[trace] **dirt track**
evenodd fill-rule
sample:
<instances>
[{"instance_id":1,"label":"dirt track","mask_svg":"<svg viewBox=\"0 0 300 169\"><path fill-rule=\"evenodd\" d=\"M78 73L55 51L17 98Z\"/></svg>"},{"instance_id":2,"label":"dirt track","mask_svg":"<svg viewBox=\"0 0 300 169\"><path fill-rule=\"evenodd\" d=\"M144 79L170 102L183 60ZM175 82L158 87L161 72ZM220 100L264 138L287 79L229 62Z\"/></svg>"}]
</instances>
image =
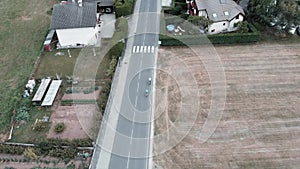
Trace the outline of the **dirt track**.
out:
<instances>
[{"instance_id":1,"label":"dirt track","mask_svg":"<svg viewBox=\"0 0 300 169\"><path fill-rule=\"evenodd\" d=\"M257 45L225 46L219 46L215 47L218 54L224 67L226 80L226 96L225 109L220 122L213 135L203 144L196 138L208 115L212 97L211 94L210 79L203 63L189 48L178 47L160 49L158 62L164 70L168 70L177 65L179 60L185 64L189 69L195 80L200 94L198 100L200 104L197 119L193 124L190 124L192 128L188 135L170 151L155 157L155 162L165 169L231 168L296 168L300 166L300 62L300 44L282 45L275 45L261 44ZM188 91L176 90L176 81L178 86L180 80L176 78L183 78L182 74L178 76L173 80L168 81L158 73L158 88L165 89L158 96L161 103L164 100L168 106L160 106L157 110L156 131L157 135L167 128L173 125L174 119L173 114L180 118L180 113L191 112L182 110L178 113L179 107L184 108L182 95ZM204 54L210 50L208 46L194 47L197 54ZM181 98L171 101L174 96L174 91ZM185 84L181 84L179 88L184 88L189 85L187 81ZM176 129L184 132L187 129L180 126ZM163 95L166 95L166 90L169 96L168 99L161 99ZM154 146L156 153L161 149L159 145ZM170 139L165 142L169 143L172 142L172 135ZM189 88L194 91L194 86ZM186 116L191 116L191 114L186 114ZM172 57L165 59L168 56Z\"/></svg>"}]
</instances>

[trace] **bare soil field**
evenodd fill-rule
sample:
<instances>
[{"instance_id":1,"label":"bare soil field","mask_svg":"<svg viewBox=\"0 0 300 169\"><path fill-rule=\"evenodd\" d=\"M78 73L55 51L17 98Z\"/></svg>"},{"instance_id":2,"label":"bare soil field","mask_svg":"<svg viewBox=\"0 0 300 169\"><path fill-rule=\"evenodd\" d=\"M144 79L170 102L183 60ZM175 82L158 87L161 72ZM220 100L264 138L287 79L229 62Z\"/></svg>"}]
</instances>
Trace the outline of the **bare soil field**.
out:
<instances>
[{"instance_id":1,"label":"bare soil field","mask_svg":"<svg viewBox=\"0 0 300 169\"><path fill-rule=\"evenodd\" d=\"M93 125L92 121L93 122L97 112L97 105L93 104L85 104L83 105L59 106L54 110L50 118L51 126L51 127L47 136L48 138L52 138L71 139L69 140L80 138L87 138L92 136L91 129L92 131ZM62 133L57 134L54 130L55 125L61 122L65 123L66 128L65 129Z\"/></svg>"},{"instance_id":2,"label":"bare soil field","mask_svg":"<svg viewBox=\"0 0 300 169\"><path fill-rule=\"evenodd\" d=\"M300 65L300 44L254 44L252 45L224 46L215 46L215 50L208 46L201 46L193 47L193 51L186 47L175 47L161 48L159 52L158 63L157 82L156 97L155 143L154 147L155 163L165 169L185 169L220 168L224 169L239 168L298 168L300 164ZM214 89L211 84L211 77L220 72L208 71L205 63L215 63L218 67L217 61L211 60L207 56L214 54L218 54L224 69L225 77L226 100L224 110L219 122L216 117L217 128L208 140L198 140L202 127L210 116L209 111L212 104L212 94ZM171 144L171 149L163 153L161 149ZM180 63L189 71L187 73L181 70ZM216 88L220 87L221 82L216 81ZM199 55L206 56L203 61ZM214 93L221 97L222 93ZM158 138L162 134L166 138ZM189 82L189 76L193 77ZM194 95L198 95L197 100Z\"/></svg>"}]
</instances>

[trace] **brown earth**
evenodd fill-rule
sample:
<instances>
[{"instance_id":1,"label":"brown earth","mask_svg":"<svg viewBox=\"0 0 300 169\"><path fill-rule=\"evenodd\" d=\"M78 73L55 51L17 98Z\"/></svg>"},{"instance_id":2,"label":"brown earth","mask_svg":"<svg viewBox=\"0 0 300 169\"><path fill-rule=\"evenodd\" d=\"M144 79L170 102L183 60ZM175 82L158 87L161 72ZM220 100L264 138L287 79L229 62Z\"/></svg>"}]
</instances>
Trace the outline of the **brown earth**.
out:
<instances>
[{"instance_id":1,"label":"brown earth","mask_svg":"<svg viewBox=\"0 0 300 169\"><path fill-rule=\"evenodd\" d=\"M100 92L101 89L99 89L95 91L95 92L87 94L81 93L80 93L64 94L62 98L62 100L98 100Z\"/></svg>"},{"instance_id":2,"label":"brown earth","mask_svg":"<svg viewBox=\"0 0 300 169\"><path fill-rule=\"evenodd\" d=\"M209 46L201 46L193 47L193 51L185 47L160 48L157 67L161 69L157 74L156 125L155 136L165 132L166 138L159 138L155 141L154 153L159 154L155 158L155 162L164 169L235 168L298 168L300 164L300 98L300 44L294 44L280 45L276 44L252 44L254 45L217 46L213 49ZM198 139L203 125L208 118L212 99L211 76L221 72L208 72L204 63L218 63L207 56L218 54L224 69L226 80L225 84L226 96L225 108L220 121L212 136L203 143ZM174 143L171 150L161 153L163 148ZM177 65L186 66L188 71L184 72L182 67ZM188 122L193 117L197 115L192 124ZM195 77L187 82L189 74ZM198 94L198 99L194 98L193 92ZM217 82L217 87L220 87L221 82ZM182 141L178 135L184 136ZM220 98L222 93L216 93ZM183 123L176 124L176 120ZM193 96L190 100L188 96ZM171 128L175 126L175 131Z\"/></svg>"},{"instance_id":3,"label":"brown earth","mask_svg":"<svg viewBox=\"0 0 300 169\"><path fill-rule=\"evenodd\" d=\"M92 136L91 130L93 126L94 119L96 115L97 111L97 105L93 104L85 104L83 105L62 106L58 106L52 114L50 118L50 122L52 123L51 127L47 136L49 138L55 138L59 137L63 139L68 139L83 138L87 138L91 136ZM65 129L62 133L57 134L54 130L55 125L61 122L65 123L66 128Z\"/></svg>"}]
</instances>

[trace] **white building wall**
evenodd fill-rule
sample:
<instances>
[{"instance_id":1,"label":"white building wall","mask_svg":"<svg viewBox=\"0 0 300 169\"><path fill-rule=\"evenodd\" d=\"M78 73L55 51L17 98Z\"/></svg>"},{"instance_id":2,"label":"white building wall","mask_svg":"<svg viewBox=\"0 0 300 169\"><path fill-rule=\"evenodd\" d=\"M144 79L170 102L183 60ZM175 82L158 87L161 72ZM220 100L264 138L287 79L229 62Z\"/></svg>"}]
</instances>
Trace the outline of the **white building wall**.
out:
<instances>
[{"instance_id":1,"label":"white building wall","mask_svg":"<svg viewBox=\"0 0 300 169\"><path fill-rule=\"evenodd\" d=\"M56 30L60 46L61 47L74 47L79 46L76 44L85 45L83 46L90 45L95 45L97 42L97 29L93 27L89 27L87 28L80 28L66 29L62 29Z\"/></svg>"},{"instance_id":2,"label":"white building wall","mask_svg":"<svg viewBox=\"0 0 300 169\"><path fill-rule=\"evenodd\" d=\"M239 14L238 17L239 15L238 20L236 17L230 21L229 27L229 31L232 31L237 29L238 28L234 27L234 24L240 22L242 22L244 19L243 15Z\"/></svg>"},{"instance_id":3,"label":"white building wall","mask_svg":"<svg viewBox=\"0 0 300 169\"><path fill-rule=\"evenodd\" d=\"M224 31L228 31L227 30L229 27L229 22L227 21L219 21L221 22L216 22L212 24L208 27L208 32L206 33L211 34L216 34Z\"/></svg>"}]
</instances>

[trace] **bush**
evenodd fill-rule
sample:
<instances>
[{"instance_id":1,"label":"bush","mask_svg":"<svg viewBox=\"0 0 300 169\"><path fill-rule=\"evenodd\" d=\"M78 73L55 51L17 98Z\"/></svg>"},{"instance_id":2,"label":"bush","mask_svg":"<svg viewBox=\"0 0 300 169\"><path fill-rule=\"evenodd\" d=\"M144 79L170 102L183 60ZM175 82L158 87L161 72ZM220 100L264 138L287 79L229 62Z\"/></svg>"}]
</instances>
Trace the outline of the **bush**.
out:
<instances>
[{"instance_id":1,"label":"bush","mask_svg":"<svg viewBox=\"0 0 300 169\"><path fill-rule=\"evenodd\" d=\"M118 63L117 59L113 58L110 63L109 67L106 72L107 77L108 76L112 76L114 74L116 67L117 63Z\"/></svg>"},{"instance_id":2,"label":"bush","mask_svg":"<svg viewBox=\"0 0 300 169\"><path fill-rule=\"evenodd\" d=\"M32 148L27 148L24 152L23 154L26 158L31 159L37 159L38 157L35 152L34 152Z\"/></svg>"},{"instance_id":3,"label":"bush","mask_svg":"<svg viewBox=\"0 0 300 169\"><path fill-rule=\"evenodd\" d=\"M49 156L56 157L63 159L67 159L68 158L73 159L75 156L76 158L76 156L78 152L78 150L74 148L54 148L49 151Z\"/></svg>"},{"instance_id":4,"label":"bush","mask_svg":"<svg viewBox=\"0 0 300 169\"><path fill-rule=\"evenodd\" d=\"M34 127L34 131L39 131L37 132L42 131L45 129L46 129L47 126L45 122L41 121L37 121L37 122Z\"/></svg>"},{"instance_id":5,"label":"bush","mask_svg":"<svg viewBox=\"0 0 300 169\"><path fill-rule=\"evenodd\" d=\"M58 133L62 133L63 132L65 128L65 124L62 122L55 125L55 132Z\"/></svg>"},{"instance_id":6,"label":"bush","mask_svg":"<svg viewBox=\"0 0 300 169\"><path fill-rule=\"evenodd\" d=\"M20 146L8 145L0 144L0 153L15 154L19 155L23 154L23 153L25 149L25 148Z\"/></svg>"}]
</instances>

